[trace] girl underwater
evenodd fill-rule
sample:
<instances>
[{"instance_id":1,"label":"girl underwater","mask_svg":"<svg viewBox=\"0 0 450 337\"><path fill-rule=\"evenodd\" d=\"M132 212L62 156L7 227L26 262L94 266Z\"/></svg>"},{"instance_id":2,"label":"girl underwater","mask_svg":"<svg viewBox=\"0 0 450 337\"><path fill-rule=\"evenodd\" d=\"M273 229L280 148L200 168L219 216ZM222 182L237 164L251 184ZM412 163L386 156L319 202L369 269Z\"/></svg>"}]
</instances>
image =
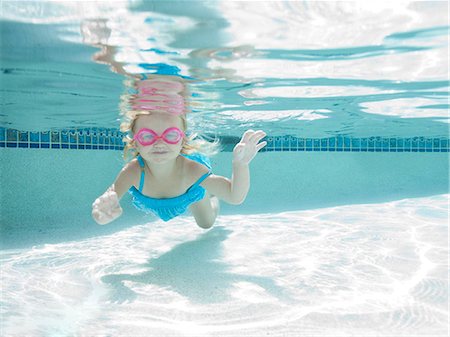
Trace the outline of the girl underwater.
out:
<instances>
[{"instance_id":1,"label":"girl underwater","mask_svg":"<svg viewBox=\"0 0 450 337\"><path fill-rule=\"evenodd\" d=\"M245 199L250 186L249 164L259 150L266 146L267 142L259 142L267 135L261 130L247 130L238 144L234 147L232 165L232 179L212 174L209 159L197 150L190 137L186 136L187 124L185 114L177 114L150 110L133 111L128 127L120 127L129 131L133 136L129 138L127 146L137 152L137 157L126 164L120 172L114 182L105 193L96 199L92 205L92 216L98 224L104 225L118 218L123 212L118 200L128 191L133 197L133 205L142 211L158 215L163 221L168 221L189 209L199 227L207 229L213 225L219 210L219 199L234 205L241 204Z\"/></svg>"}]
</instances>

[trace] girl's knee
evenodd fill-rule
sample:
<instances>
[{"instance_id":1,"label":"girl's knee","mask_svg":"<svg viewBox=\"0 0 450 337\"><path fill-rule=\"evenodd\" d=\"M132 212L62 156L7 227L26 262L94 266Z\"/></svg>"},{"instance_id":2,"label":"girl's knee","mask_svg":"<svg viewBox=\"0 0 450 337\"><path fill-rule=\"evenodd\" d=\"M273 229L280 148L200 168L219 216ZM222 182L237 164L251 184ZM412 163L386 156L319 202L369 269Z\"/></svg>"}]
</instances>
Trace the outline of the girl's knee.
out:
<instances>
[{"instance_id":1,"label":"girl's knee","mask_svg":"<svg viewBox=\"0 0 450 337\"><path fill-rule=\"evenodd\" d=\"M215 221L214 220L212 221L197 221L197 225L201 228L203 229L207 229L211 228L214 224Z\"/></svg>"},{"instance_id":2,"label":"girl's knee","mask_svg":"<svg viewBox=\"0 0 450 337\"><path fill-rule=\"evenodd\" d=\"M220 209L219 203L219 199L214 196L210 198L210 207L207 208L207 210L195 209L193 212L196 222L198 226L204 229L208 229L212 227L214 224Z\"/></svg>"}]
</instances>

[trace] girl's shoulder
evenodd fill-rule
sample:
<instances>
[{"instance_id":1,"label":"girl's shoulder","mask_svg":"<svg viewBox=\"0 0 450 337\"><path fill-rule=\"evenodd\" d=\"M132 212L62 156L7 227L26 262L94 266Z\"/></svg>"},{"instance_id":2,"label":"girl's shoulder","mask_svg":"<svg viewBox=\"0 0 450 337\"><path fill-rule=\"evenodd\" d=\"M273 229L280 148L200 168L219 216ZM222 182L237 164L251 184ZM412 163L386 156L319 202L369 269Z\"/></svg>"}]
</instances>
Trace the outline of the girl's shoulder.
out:
<instances>
[{"instance_id":1,"label":"girl's shoulder","mask_svg":"<svg viewBox=\"0 0 450 337\"><path fill-rule=\"evenodd\" d=\"M133 172L139 172L141 169L139 162L137 158L137 157L128 162L124 167L124 169L126 169L130 171L130 173Z\"/></svg>"},{"instance_id":2,"label":"girl's shoulder","mask_svg":"<svg viewBox=\"0 0 450 337\"><path fill-rule=\"evenodd\" d=\"M137 158L134 158L125 165L122 170L125 171L130 178L134 185L136 184L141 173L141 168L139 162Z\"/></svg>"},{"instance_id":3,"label":"girl's shoulder","mask_svg":"<svg viewBox=\"0 0 450 337\"><path fill-rule=\"evenodd\" d=\"M211 170L208 167L201 163L195 160L188 158L184 157L184 175L187 179L189 182L193 182L193 183L199 179L199 178Z\"/></svg>"}]
</instances>

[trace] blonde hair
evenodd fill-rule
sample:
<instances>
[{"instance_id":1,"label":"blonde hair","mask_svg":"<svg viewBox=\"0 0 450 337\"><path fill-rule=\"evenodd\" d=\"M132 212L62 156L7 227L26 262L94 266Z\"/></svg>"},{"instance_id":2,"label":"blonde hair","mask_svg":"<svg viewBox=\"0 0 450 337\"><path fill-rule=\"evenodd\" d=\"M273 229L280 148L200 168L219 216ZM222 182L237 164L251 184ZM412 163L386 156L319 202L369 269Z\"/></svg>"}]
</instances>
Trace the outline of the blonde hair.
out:
<instances>
[{"instance_id":1,"label":"blonde hair","mask_svg":"<svg viewBox=\"0 0 450 337\"><path fill-rule=\"evenodd\" d=\"M188 127L186 114L180 114L179 116L182 122L182 131L186 134L182 141L183 143L180 153L185 154L191 154L197 152L199 152L207 156L212 156L220 152L220 142L216 137L212 142L206 139L207 137L196 132L188 135L186 133ZM146 115L150 115L162 112L153 112L145 110L131 110L124 113L125 120L120 125L120 132L126 133L122 141L125 143L123 155L123 160L128 161L134 159L139 153L136 149L132 134L134 134L134 126L139 116Z\"/></svg>"}]
</instances>

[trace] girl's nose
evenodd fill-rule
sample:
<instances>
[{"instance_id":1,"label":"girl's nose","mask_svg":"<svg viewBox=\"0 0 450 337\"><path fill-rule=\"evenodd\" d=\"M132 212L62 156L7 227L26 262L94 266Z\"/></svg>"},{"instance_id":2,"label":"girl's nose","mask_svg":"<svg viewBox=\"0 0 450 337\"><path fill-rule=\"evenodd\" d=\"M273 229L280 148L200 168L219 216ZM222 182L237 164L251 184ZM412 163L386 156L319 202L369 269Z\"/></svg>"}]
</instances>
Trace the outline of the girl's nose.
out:
<instances>
[{"instance_id":1,"label":"girl's nose","mask_svg":"<svg viewBox=\"0 0 450 337\"><path fill-rule=\"evenodd\" d=\"M160 138L156 140L153 145L157 145L163 143L165 143L163 139L161 138Z\"/></svg>"}]
</instances>

